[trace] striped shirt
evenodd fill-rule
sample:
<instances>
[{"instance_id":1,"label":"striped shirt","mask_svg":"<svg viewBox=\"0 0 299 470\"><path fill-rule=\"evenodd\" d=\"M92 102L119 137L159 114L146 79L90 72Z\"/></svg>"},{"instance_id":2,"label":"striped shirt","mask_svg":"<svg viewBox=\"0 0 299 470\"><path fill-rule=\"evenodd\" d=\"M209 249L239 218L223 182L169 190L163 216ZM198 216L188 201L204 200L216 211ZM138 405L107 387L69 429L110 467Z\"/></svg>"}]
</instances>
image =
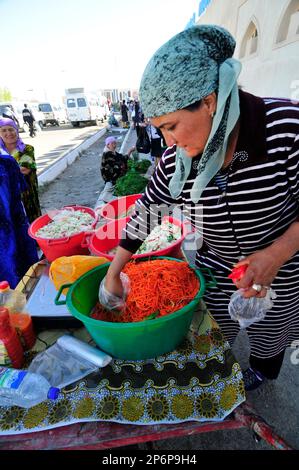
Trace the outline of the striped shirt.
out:
<instances>
[{"instance_id":1,"label":"striped shirt","mask_svg":"<svg viewBox=\"0 0 299 470\"><path fill-rule=\"evenodd\" d=\"M119 244L134 253L150 229L148 219L155 205L176 205L182 208L184 214L202 238L203 243L196 256L196 262L199 267L208 267L212 269L217 281L217 287L208 289L204 298L211 312L229 341L233 342L239 330L238 324L231 320L228 313L228 305L231 294L237 289L227 277L233 266L242 256L247 256L268 246L286 231L292 222L297 221L299 210L299 104L286 99L268 98L259 98L244 92L240 91L240 131L234 156L224 180L220 183L217 175L209 182L197 204L191 202L190 193L196 175L199 156L193 159L191 171L180 196L174 201L170 194L168 186L175 169L176 147L168 148L161 160L142 198L138 201L136 214L130 220L126 228L126 237ZM271 357L281 352L294 340L299 338L299 251L295 256L282 266L272 284L277 296L272 309L268 311L264 320L252 324L247 330L250 340L251 352L254 356L262 358ZM139 226L137 237L135 227L137 221Z\"/></svg>"}]
</instances>

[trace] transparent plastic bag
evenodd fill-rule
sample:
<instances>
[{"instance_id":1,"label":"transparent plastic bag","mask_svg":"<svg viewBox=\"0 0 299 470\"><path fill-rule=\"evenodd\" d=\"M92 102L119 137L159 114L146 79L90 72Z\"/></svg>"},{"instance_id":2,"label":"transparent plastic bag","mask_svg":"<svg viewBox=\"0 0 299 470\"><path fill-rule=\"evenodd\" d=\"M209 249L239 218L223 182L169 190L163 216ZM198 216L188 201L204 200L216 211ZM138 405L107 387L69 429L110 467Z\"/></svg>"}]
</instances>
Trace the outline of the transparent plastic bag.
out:
<instances>
[{"instance_id":1,"label":"transparent plastic bag","mask_svg":"<svg viewBox=\"0 0 299 470\"><path fill-rule=\"evenodd\" d=\"M266 296L262 298L256 297L244 298L242 294L244 291L244 289L240 289L233 293L228 306L228 310L232 320L239 322L241 328L245 328L251 325L252 323L260 321L265 317L267 311L271 309L273 305L273 301L276 297L275 293L271 288L267 290Z\"/></svg>"},{"instance_id":2,"label":"transparent plastic bag","mask_svg":"<svg viewBox=\"0 0 299 470\"><path fill-rule=\"evenodd\" d=\"M130 282L128 277L125 273L121 272L120 277L122 283L123 289L123 296L121 297L116 296L106 290L105 285L106 276L102 281L100 285L99 290L98 298L101 305L108 310L121 310L125 305L126 299L130 289Z\"/></svg>"},{"instance_id":3,"label":"transparent plastic bag","mask_svg":"<svg viewBox=\"0 0 299 470\"><path fill-rule=\"evenodd\" d=\"M39 374L47 379L51 386L55 387L62 388L98 370L98 368L105 366L113 359L105 353L79 340L68 335L65 335L58 339L55 344L44 351L41 352L33 359L27 371Z\"/></svg>"}]
</instances>

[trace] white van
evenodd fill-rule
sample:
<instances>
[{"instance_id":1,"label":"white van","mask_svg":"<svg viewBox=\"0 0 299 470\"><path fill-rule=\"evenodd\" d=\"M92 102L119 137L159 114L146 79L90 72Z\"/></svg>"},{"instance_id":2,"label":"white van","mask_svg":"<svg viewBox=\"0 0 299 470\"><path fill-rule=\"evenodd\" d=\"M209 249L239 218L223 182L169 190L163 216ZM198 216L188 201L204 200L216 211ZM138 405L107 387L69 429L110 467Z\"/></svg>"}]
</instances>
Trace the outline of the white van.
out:
<instances>
[{"instance_id":1,"label":"white van","mask_svg":"<svg viewBox=\"0 0 299 470\"><path fill-rule=\"evenodd\" d=\"M96 94L84 92L84 88L76 88L72 89L66 89L66 97L67 115L69 120L74 127L79 127L80 123L89 124L93 124L98 125L100 121L104 123L105 115L105 108L100 101L100 98Z\"/></svg>"},{"instance_id":2,"label":"white van","mask_svg":"<svg viewBox=\"0 0 299 470\"><path fill-rule=\"evenodd\" d=\"M67 121L67 114L65 109L62 105L50 102L43 102L38 104L38 109L43 113L44 117L44 121L45 125L49 124L58 126L62 123L66 123Z\"/></svg>"},{"instance_id":3,"label":"white van","mask_svg":"<svg viewBox=\"0 0 299 470\"><path fill-rule=\"evenodd\" d=\"M28 103L28 106L31 111L36 122L41 129L46 125L44 114L44 113L39 110L39 107L37 103Z\"/></svg>"}]
</instances>

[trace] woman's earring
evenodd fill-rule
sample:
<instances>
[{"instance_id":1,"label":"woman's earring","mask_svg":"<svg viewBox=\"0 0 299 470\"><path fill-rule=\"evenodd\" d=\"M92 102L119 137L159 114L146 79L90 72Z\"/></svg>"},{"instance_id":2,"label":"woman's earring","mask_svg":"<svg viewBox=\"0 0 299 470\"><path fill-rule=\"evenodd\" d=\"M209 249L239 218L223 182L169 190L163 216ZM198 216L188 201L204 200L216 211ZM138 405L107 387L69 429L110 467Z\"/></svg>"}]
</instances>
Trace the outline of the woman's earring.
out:
<instances>
[{"instance_id":1,"label":"woman's earring","mask_svg":"<svg viewBox=\"0 0 299 470\"><path fill-rule=\"evenodd\" d=\"M211 116L212 120L214 118L215 112L212 112L210 116Z\"/></svg>"}]
</instances>

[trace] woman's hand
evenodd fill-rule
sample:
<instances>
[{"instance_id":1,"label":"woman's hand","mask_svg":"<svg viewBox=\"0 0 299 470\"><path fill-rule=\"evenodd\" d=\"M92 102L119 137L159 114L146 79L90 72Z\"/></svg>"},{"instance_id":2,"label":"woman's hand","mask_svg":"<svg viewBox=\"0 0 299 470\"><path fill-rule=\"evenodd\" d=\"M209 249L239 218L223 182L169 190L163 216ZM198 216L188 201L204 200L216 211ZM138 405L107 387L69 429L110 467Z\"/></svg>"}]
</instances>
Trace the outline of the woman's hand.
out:
<instances>
[{"instance_id":1,"label":"woman's hand","mask_svg":"<svg viewBox=\"0 0 299 470\"><path fill-rule=\"evenodd\" d=\"M244 292L244 297L250 297L254 296L261 297L265 297L267 290L266 288L269 287L275 278L282 265L293 257L299 250L299 221L295 220L288 228L285 232L270 245L266 248L256 252L241 261L234 266L237 267L247 264L248 267L242 279L235 283L238 288L244 288L249 289ZM259 284L264 287L262 288L261 293L252 288L252 284Z\"/></svg>"},{"instance_id":2,"label":"woman's hand","mask_svg":"<svg viewBox=\"0 0 299 470\"><path fill-rule=\"evenodd\" d=\"M120 278L120 273L114 275L109 273L109 270L108 272L105 281L105 289L110 293L120 298L122 298L124 293L123 285Z\"/></svg>"},{"instance_id":3,"label":"woman's hand","mask_svg":"<svg viewBox=\"0 0 299 470\"><path fill-rule=\"evenodd\" d=\"M29 175L31 173L31 169L21 166L20 165L20 170L23 175Z\"/></svg>"},{"instance_id":4,"label":"woman's hand","mask_svg":"<svg viewBox=\"0 0 299 470\"><path fill-rule=\"evenodd\" d=\"M246 298L255 296L258 297L265 297L268 289L275 278L282 264L279 260L279 256L275 256L275 251L270 247L256 252L245 258L233 267L238 267L244 265L248 265L244 275L240 280L235 282L238 289L243 288L247 290L242 294ZM259 292L252 288L253 284L261 285L263 289Z\"/></svg>"},{"instance_id":5,"label":"woman's hand","mask_svg":"<svg viewBox=\"0 0 299 470\"><path fill-rule=\"evenodd\" d=\"M130 156L132 152L136 150L136 149L135 145L134 147L131 147L128 152L129 157Z\"/></svg>"},{"instance_id":6,"label":"woman's hand","mask_svg":"<svg viewBox=\"0 0 299 470\"><path fill-rule=\"evenodd\" d=\"M122 270L125 265L132 257L132 253L122 247L118 247L114 258L110 265L106 275L105 284L105 289L110 293L122 298L124 293L123 286L120 278L120 274Z\"/></svg>"}]
</instances>

